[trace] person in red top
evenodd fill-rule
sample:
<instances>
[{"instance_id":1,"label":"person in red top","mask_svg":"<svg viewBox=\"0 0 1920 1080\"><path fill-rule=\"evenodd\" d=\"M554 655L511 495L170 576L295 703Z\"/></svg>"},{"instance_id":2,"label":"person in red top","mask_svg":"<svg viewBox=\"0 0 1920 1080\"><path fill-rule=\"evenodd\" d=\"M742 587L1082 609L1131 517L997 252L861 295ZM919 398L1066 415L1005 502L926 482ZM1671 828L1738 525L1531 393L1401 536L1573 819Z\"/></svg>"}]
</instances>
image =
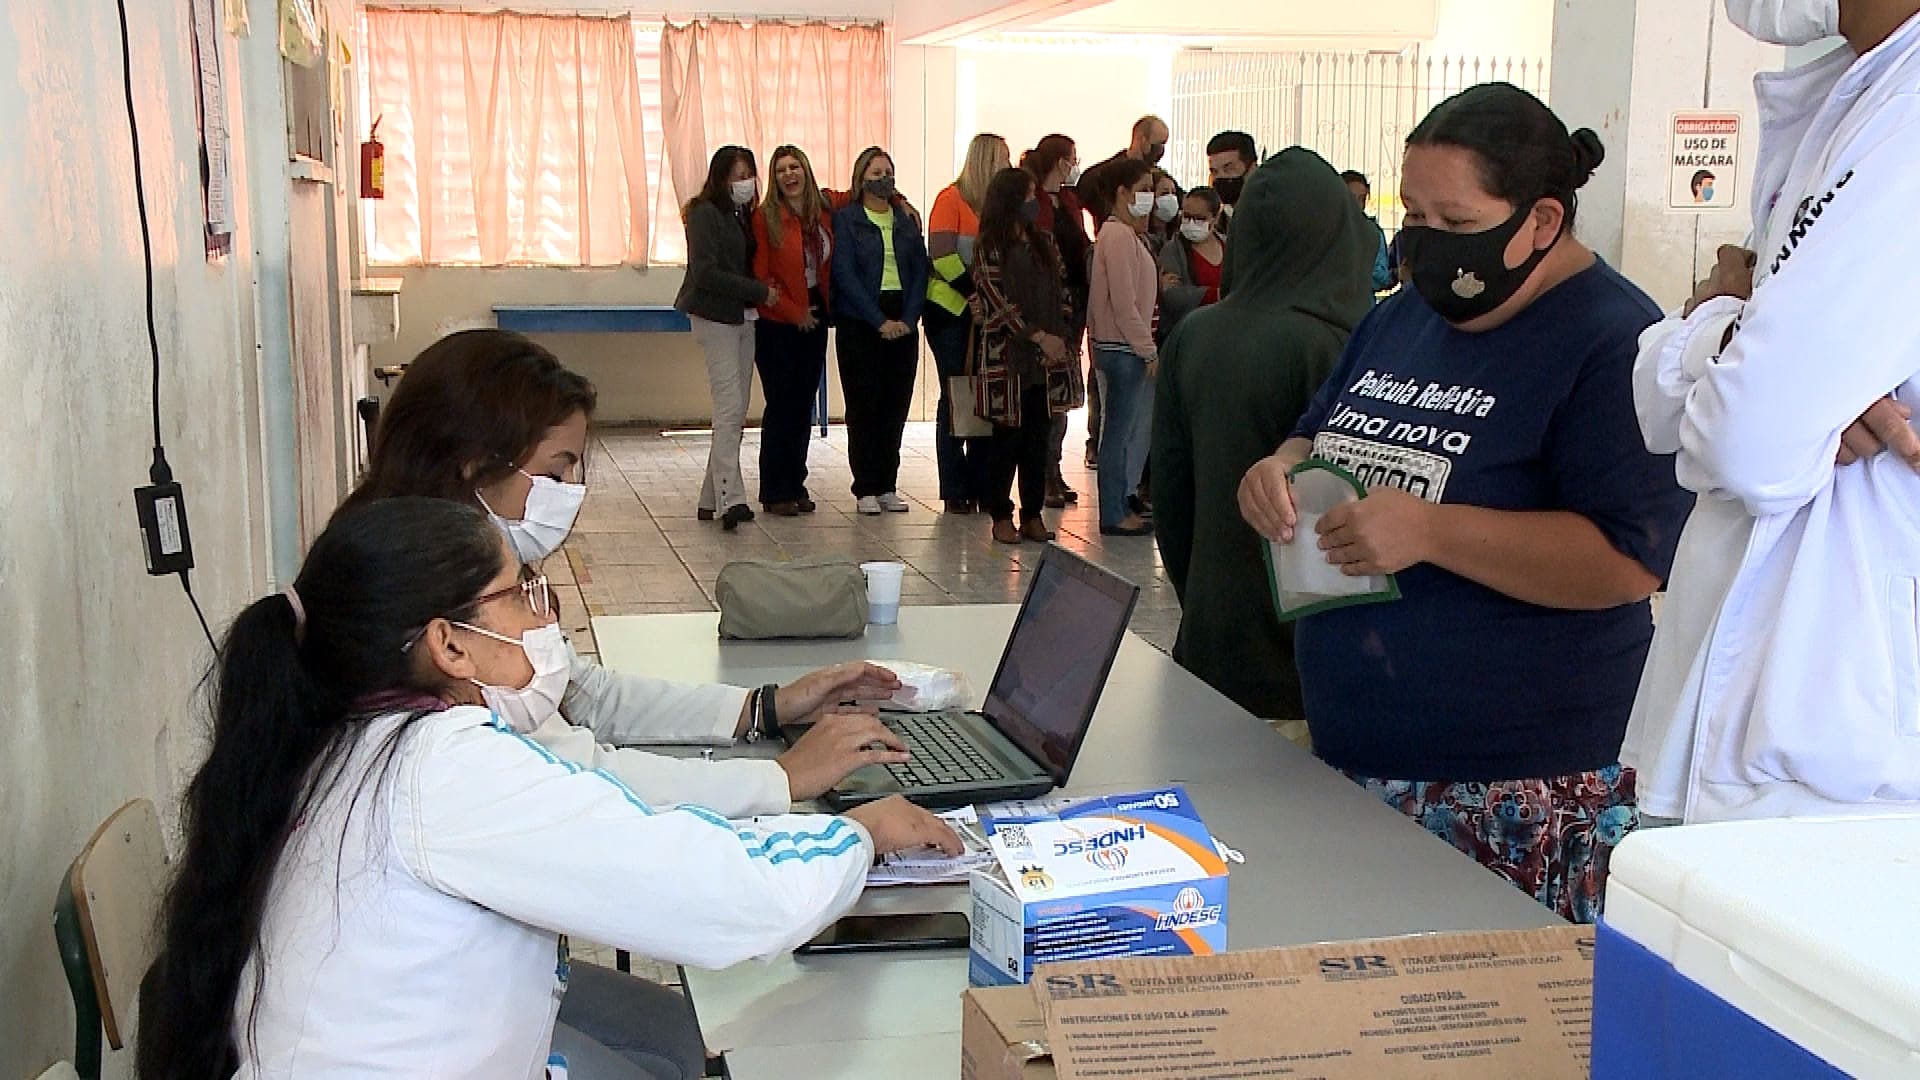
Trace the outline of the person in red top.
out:
<instances>
[{"instance_id":1,"label":"person in red top","mask_svg":"<svg viewBox=\"0 0 1920 1080\"><path fill-rule=\"evenodd\" d=\"M828 341L827 317L833 242L830 211L804 151L785 144L774 151L769 169L773 181L753 221L755 244L753 275L773 288L774 303L759 307L754 358L765 396L759 464L760 500L768 514L791 517L817 509L806 488L811 416L816 390L823 374Z\"/></svg>"},{"instance_id":2,"label":"person in red top","mask_svg":"<svg viewBox=\"0 0 1920 1080\"><path fill-rule=\"evenodd\" d=\"M1188 192L1183 202L1178 229L1162 249L1158 261L1161 274L1159 340L1164 343L1182 318L1196 309L1219 301L1224 264L1225 246L1219 232L1223 203L1215 189L1202 186Z\"/></svg>"}]
</instances>

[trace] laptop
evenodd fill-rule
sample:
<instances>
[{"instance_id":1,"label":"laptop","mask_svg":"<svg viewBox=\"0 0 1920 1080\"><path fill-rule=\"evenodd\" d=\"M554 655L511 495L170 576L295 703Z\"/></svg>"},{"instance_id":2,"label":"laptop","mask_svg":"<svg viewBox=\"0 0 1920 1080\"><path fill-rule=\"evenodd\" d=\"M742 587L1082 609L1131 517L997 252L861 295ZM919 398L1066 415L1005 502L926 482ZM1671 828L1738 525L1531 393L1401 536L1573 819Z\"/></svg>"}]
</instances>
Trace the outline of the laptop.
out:
<instances>
[{"instance_id":1,"label":"laptop","mask_svg":"<svg viewBox=\"0 0 1920 1080\"><path fill-rule=\"evenodd\" d=\"M853 772L825 796L830 805L842 809L898 793L921 805L936 808L991 801L1037 797L1066 784L1137 602L1139 587L1059 547L1048 546L1028 588L983 705L978 711L949 711L923 714L884 712L882 718L905 742L913 760L899 765L869 766Z\"/></svg>"}]
</instances>

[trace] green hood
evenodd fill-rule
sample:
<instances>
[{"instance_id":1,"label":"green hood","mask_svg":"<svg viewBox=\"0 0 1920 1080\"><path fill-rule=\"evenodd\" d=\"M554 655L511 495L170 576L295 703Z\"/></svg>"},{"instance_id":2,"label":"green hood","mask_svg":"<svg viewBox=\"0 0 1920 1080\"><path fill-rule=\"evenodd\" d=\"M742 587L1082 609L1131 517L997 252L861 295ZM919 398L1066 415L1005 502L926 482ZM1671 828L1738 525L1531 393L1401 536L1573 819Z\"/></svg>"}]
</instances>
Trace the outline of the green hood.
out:
<instances>
[{"instance_id":1,"label":"green hood","mask_svg":"<svg viewBox=\"0 0 1920 1080\"><path fill-rule=\"evenodd\" d=\"M1252 173L1233 216L1228 251L1230 292L1219 304L1221 318L1264 320L1263 316L1294 310L1349 331L1368 313L1372 305L1371 273L1379 238L1334 168L1313 151L1295 146L1274 155Z\"/></svg>"}]
</instances>

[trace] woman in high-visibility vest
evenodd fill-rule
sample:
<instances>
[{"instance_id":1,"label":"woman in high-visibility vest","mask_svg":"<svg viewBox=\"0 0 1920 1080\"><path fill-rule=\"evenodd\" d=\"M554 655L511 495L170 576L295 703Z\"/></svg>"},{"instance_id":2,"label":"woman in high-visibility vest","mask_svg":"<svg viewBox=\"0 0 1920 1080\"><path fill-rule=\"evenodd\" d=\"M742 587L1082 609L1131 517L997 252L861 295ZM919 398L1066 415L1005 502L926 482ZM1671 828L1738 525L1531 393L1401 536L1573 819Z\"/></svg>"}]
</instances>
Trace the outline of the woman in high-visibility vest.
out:
<instances>
[{"instance_id":1,"label":"woman in high-visibility vest","mask_svg":"<svg viewBox=\"0 0 1920 1080\"><path fill-rule=\"evenodd\" d=\"M941 377L936 440L941 497L948 513L972 514L987 497L990 451L988 439L961 439L954 435L955 409L971 415L975 403L951 399L948 379L966 373L968 348L978 332L967 306L974 289L968 273L973 266L981 205L994 174L1011 166L1010 150L1003 137L981 133L971 140L960 176L935 197L928 224L928 246L932 264L923 325Z\"/></svg>"}]
</instances>

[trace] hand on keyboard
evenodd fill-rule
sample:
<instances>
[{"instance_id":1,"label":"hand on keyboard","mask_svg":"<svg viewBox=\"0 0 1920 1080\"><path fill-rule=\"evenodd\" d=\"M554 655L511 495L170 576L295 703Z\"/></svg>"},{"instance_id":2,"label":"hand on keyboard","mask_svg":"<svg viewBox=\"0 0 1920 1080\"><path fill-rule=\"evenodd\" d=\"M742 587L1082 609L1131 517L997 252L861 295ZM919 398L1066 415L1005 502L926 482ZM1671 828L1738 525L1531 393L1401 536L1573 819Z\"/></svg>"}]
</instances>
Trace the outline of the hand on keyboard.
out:
<instances>
[{"instance_id":1,"label":"hand on keyboard","mask_svg":"<svg viewBox=\"0 0 1920 1080\"><path fill-rule=\"evenodd\" d=\"M829 711L783 754L776 760L787 773L791 797L796 800L811 799L827 791L854 770L869 765L896 765L910 761L901 738L872 715L864 712Z\"/></svg>"},{"instance_id":2,"label":"hand on keyboard","mask_svg":"<svg viewBox=\"0 0 1920 1080\"><path fill-rule=\"evenodd\" d=\"M898 734L911 757L908 761L887 766L889 772L903 787L919 787L960 782L1001 780L1006 777L1005 772L985 757L974 744L937 716L906 715L888 717L888 726Z\"/></svg>"}]
</instances>

